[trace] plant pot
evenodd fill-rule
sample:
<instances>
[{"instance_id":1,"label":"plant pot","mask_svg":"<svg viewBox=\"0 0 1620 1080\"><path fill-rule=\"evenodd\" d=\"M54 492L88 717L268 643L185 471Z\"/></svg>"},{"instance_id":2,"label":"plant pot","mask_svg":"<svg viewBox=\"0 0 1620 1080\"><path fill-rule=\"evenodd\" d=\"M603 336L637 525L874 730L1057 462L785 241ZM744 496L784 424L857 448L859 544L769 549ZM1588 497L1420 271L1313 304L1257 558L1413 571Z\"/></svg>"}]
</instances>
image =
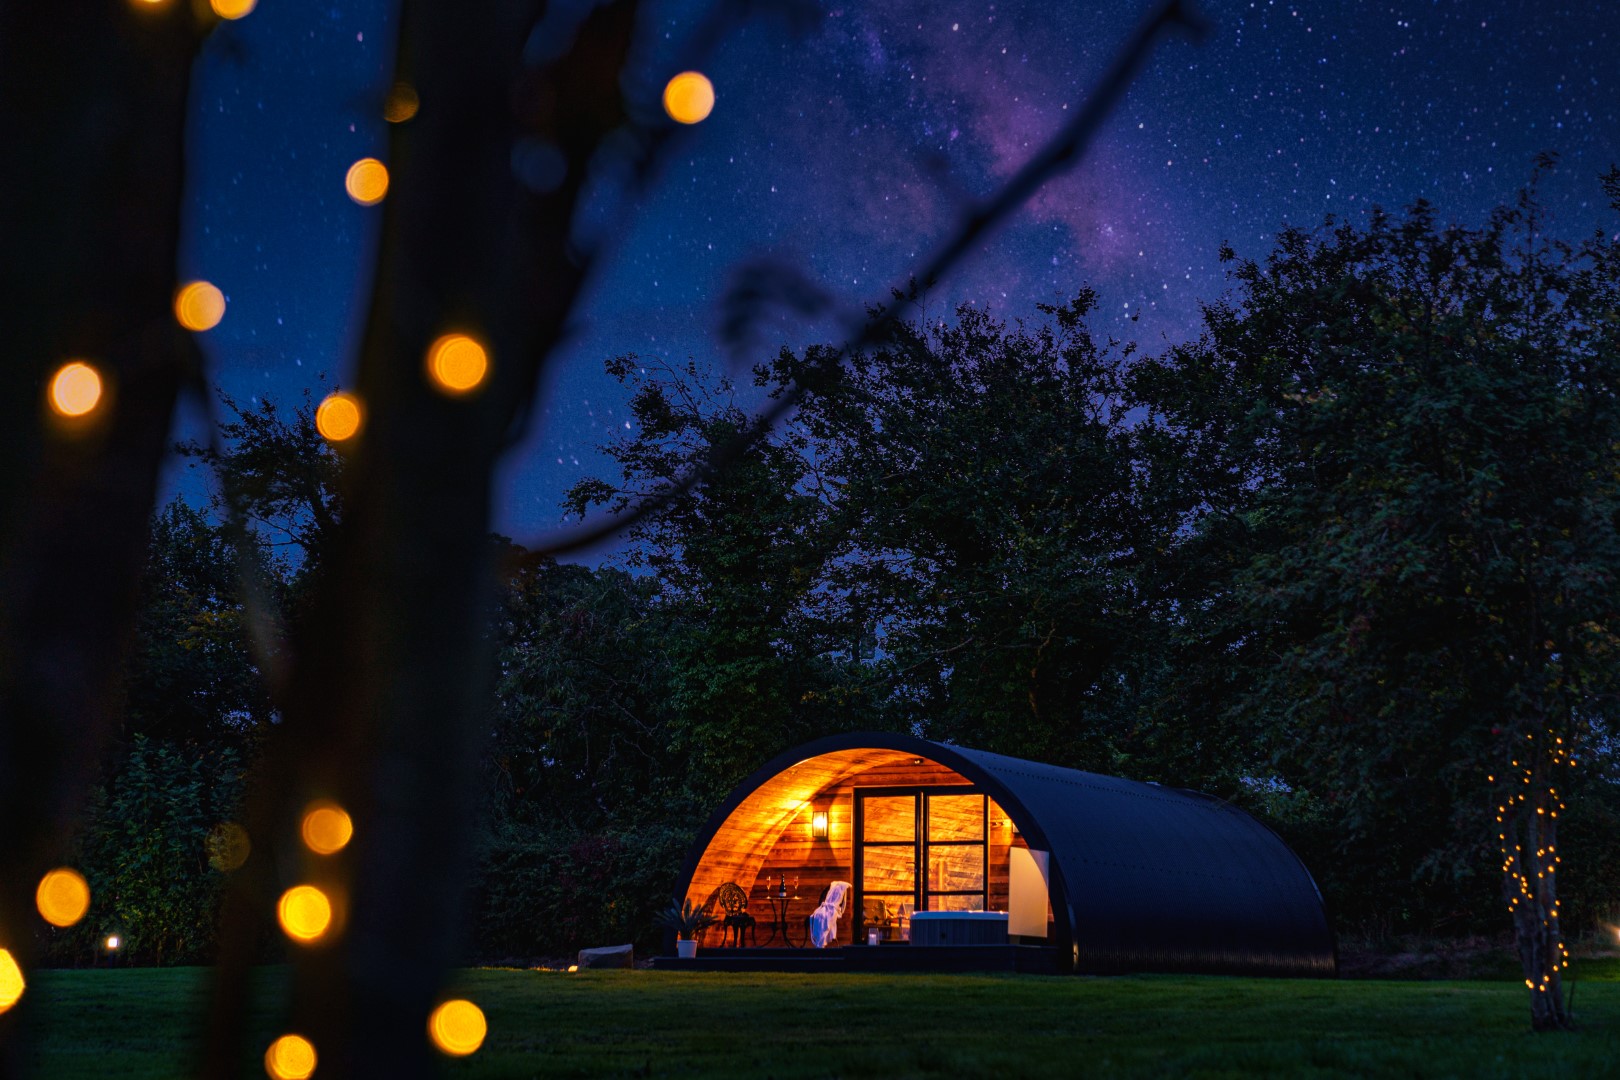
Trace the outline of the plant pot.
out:
<instances>
[{"instance_id":1,"label":"plant pot","mask_svg":"<svg viewBox=\"0 0 1620 1080\"><path fill-rule=\"evenodd\" d=\"M676 942L677 950L677 957L685 959L690 959L695 957L697 949L697 942L694 940L682 939Z\"/></svg>"}]
</instances>

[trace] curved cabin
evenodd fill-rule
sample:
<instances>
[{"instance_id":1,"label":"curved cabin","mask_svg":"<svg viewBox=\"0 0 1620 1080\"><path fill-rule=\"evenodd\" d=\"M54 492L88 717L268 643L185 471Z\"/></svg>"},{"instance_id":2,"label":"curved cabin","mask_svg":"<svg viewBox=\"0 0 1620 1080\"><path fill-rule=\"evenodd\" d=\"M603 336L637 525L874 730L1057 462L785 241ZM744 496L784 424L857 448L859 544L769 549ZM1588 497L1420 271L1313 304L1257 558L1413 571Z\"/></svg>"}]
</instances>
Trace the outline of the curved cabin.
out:
<instances>
[{"instance_id":1,"label":"curved cabin","mask_svg":"<svg viewBox=\"0 0 1620 1080\"><path fill-rule=\"evenodd\" d=\"M832 959L834 952L854 962L887 957L891 966L924 967L949 955L948 967L999 956L993 966L1088 973L1209 972L1331 977L1336 969L1334 945L1318 890L1303 864L1277 836L1245 812L1211 796L1042 764L896 734L855 733L828 737L784 753L745 780L709 819L688 856L680 883L695 905L725 898L738 917L705 930L699 960ZM835 882L850 883L835 937L826 950L809 949L808 918ZM716 903L710 910L722 921L729 912ZM870 944L906 947L872 951Z\"/></svg>"}]
</instances>

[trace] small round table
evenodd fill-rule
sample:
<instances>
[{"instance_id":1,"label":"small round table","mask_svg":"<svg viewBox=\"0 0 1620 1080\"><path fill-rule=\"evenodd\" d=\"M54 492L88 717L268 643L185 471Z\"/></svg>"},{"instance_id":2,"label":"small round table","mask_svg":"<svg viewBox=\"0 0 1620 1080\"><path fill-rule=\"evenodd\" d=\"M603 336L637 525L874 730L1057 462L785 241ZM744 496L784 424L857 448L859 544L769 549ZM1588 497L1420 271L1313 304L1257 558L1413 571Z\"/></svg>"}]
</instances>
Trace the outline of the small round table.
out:
<instances>
[{"instance_id":1,"label":"small round table","mask_svg":"<svg viewBox=\"0 0 1620 1080\"><path fill-rule=\"evenodd\" d=\"M772 910L773 921L768 924L769 933L765 941L766 945L780 936L785 945L796 948L802 947L802 942L796 946L791 940L789 931L788 912L790 905L799 899L798 895L786 896L773 892L767 894L766 898Z\"/></svg>"}]
</instances>

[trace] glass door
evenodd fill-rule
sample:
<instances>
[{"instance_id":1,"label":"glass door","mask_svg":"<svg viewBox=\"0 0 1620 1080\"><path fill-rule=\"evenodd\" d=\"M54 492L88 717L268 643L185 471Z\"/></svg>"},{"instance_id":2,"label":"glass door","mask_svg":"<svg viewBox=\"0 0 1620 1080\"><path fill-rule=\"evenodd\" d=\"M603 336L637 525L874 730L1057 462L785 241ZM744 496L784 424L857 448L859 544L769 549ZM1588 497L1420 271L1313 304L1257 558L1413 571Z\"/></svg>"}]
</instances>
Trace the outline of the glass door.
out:
<instances>
[{"instance_id":1,"label":"glass door","mask_svg":"<svg viewBox=\"0 0 1620 1080\"><path fill-rule=\"evenodd\" d=\"M987 873L987 797L970 787L857 790L856 795L855 905L854 933L857 943L869 940L869 932L876 931L879 940L904 939L913 910L984 911L986 904Z\"/></svg>"},{"instance_id":2,"label":"glass door","mask_svg":"<svg viewBox=\"0 0 1620 1080\"><path fill-rule=\"evenodd\" d=\"M943 794L927 793L925 809L926 826L923 860L926 871L923 910L981 911L985 910L987 847L986 797L982 794Z\"/></svg>"},{"instance_id":3,"label":"glass door","mask_svg":"<svg viewBox=\"0 0 1620 1080\"><path fill-rule=\"evenodd\" d=\"M869 940L868 933L874 929L881 941L899 937L899 928L916 903L917 889L919 795L915 793L862 793L857 802L860 842L857 848L857 912L853 921L856 944Z\"/></svg>"}]
</instances>

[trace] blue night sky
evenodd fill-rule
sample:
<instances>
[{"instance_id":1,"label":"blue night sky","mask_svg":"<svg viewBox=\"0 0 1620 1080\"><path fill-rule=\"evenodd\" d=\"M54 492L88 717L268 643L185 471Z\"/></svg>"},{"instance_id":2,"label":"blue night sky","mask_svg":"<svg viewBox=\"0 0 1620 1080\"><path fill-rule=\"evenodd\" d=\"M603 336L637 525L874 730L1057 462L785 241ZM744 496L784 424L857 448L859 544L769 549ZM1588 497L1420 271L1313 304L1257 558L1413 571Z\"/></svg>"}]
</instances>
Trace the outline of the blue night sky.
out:
<instances>
[{"instance_id":1,"label":"blue night sky","mask_svg":"<svg viewBox=\"0 0 1620 1080\"><path fill-rule=\"evenodd\" d=\"M1559 233L1581 236L1605 219L1596 176L1620 158L1620 15L1603 3L1357 2L1205 2L1214 30L1202 45L1164 41L1080 167L1052 183L929 298L932 313L969 301L1015 318L1092 284L1102 299L1095 330L1156 350L1195 331L1199 305L1225 290L1216 251L1226 241L1242 256L1263 256L1277 228L1430 199L1443 219L1475 224L1527 180L1534 154L1550 149L1562 162L1543 190ZM717 85L715 114L672 144L658 183L630 201L604 193L591 211L619 224L584 301L578 335L551 363L540 424L502 470L495 528L529 543L560 523L559 496L577 478L609 472L595 447L626 429L623 391L602 373L602 360L624 352L725 364L714 333L729 267L761 254L794 260L852 309L886 298L952 229L967 201L988 195L1073 114L1147 5L907 1L826 6L820 26L801 36L768 19L736 31L703 66ZM381 102L390 82L395 7L372 0L344 5L265 0L248 19L219 28L195 79L191 194L181 273L217 282L230 304L224 323L202 337L218 384L236 396L288 401L348 378L362 320L379 212L353 205L341 188L346 167L361 155L387 156ZM669 1L645 6L646 63L678 71L680 44L706 8ZM780 327L770 346L832 339L832 324ZM181 434L196 433L196 414L182 417Z\"/></svg>"}]
</instances>

